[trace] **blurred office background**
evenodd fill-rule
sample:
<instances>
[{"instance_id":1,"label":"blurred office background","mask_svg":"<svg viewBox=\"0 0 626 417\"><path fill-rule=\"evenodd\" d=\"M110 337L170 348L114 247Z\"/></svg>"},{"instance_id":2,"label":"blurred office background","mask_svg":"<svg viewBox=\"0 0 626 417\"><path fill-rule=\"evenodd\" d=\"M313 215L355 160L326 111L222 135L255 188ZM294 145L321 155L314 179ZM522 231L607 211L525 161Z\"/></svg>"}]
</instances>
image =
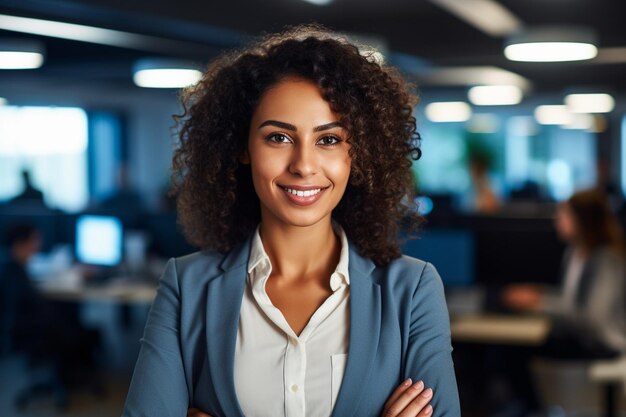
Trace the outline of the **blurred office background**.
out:
<instances>
[{"instance_id":1,"label":"blurred office background","mask_svg":"<svg viewBox=\"0 0 626 417\"><path fill-rule=\"evenodd\" d=\"M416 84L422 100L415 110L424 156L413 165L421 210L428 220L421 239L406 242L404 252L434 263L443 278L452 319L469 325L453 330L453 343L464 416L515 415L519 399L505 379L477 377L504 348L531 349L543 333L543 321L518 322L526 319L500 306L499 289L518 282L558 285L565 243L558 238L554 225L555 207L578 191L595 187L604 190L619 221L625 224L626 151L626 2L609 0L287 0L208 2L195 1L31 0L1 0L0 11L0 263L11 262L10 235L22 227L23 235L38 237L25 271L47 304L73 322L75 330L94 336L88 359L74 363L76 369L94 364L70 383L59 381L55 356L14 345L6 316L0 329L0 414L4 416L119 416L154 288L165 259L193 251L177 227L174 202L168 197L170 159L176 140L172 115L181 113L177 89L167 82L189 83L212 58L260 33L280 30L284 25L316 21L376 48L386 63L396 66ZM603 373L603 365L615 370L624 364L591 360L532 362L535 384L551 415L625 415L624 371ZM505 46L531 41L570 42L539 57L505 57ZM183 69L183 82L140 75L140 69ZM559 57L574 41L583 45L578 57ZM478 324L462 322L466 318L487 318Z\"/></svg>"}]
</instances>

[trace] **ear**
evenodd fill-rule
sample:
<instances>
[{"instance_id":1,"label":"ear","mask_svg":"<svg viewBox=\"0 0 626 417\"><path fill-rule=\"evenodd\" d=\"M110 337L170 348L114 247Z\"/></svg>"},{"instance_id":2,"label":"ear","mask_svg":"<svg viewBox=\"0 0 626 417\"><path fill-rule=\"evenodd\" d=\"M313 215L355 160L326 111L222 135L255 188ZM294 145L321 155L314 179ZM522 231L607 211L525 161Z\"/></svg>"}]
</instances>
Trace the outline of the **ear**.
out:
<instances>
[{"instance_id":1,"label":"ear","mask_svg":"<svg viewBox=\"0 0 626 417\"><path fill-rule=\"evenodd\" d=\"M239 155L238 160L241 164L245 164L246 165L250 164L250 159L249 154L247 149L245 150L244 150L242 154Z\"/></svg>"}]
</instances>

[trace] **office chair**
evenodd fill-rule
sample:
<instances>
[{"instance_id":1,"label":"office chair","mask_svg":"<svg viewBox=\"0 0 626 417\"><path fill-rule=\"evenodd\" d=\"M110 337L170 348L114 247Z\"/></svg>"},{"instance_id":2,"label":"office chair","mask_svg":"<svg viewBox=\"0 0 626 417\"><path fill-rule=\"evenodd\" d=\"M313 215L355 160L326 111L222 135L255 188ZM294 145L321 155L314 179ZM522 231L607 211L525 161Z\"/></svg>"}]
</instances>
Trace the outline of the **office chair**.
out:
<instances>
[{"instance_id":1,"label":"office chair","mask_svg":"<svg viewBox=\"0 0 626 417\"><path fill-rule=\"evenodd\" d=\"M41 334L47 335L36 341L26 333L25 337L16 338L20 343L16 347L27 355L30 378L28 386L17 394L14 404L19 408L24 408L31 402L43 396L52 396L55 406L59 409L64 409L69 405L71 392L86 390L99 397L105 394L104 386L93 354L100 343L100 335L98 331L70 325L67 329L51 328L41 330ZM41 370L45 371L43 379L40 375ZM31 335L40 332L27 332ZM59 336L54 339L53 335Z\"/></svg>"},{"instance_id":2,"label":"office chair","mask_svg":"<svg viewBox=\"0 0 626 417\"><path fill-rule=\"evenodd\" d=\"M1 336L4 353L17 357L21 355L26 357L27 374L28 384L19 391L14 398L14 405L19 409L23 409L32 401L42 397L53 396L55 406L59 409L65 408L68 404L68 392L61 376L61 365L53 353L49 352L37 343L33 343L31 338L33 333L31 329L20 331L15 326L16 318L15 311L8 311L11 304L6 298L11 295L0 286L0 310L2 314Z\"/></svg>"}]
</instances>

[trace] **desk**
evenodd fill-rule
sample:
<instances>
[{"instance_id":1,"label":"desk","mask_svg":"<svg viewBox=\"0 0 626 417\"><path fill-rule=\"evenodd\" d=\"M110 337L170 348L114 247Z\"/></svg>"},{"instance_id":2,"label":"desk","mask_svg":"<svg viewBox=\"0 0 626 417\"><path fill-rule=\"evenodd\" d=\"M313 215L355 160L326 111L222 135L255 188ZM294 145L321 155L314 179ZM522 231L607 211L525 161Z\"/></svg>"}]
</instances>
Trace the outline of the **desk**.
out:
<instances>
[{"instance_id":1,"label":"desk","mask_svg":"<svg viewBox=\"0 0 626 417\"><path fill-rule=\"evenodd\" d=\"M534 349L544 343L550 329L550 320L544 317L523 315L502 315L477 312L471 313L451 314L451 330L454 359L460 398L466 414L483 415L490 415L494 413L493 407L500 406L494 399L492 389L496 386L493 382L504 380L513 394L523 398L533 398L528 389L532 376L527 365Z\"/></svg>"},{"instance_id":2,"label":"desk","mask_svg":"<svg viewBox=\"0 0 626 417\"><path fill-rule=\"evenodd\" d=\"M157 283L153 282L127 278L111 277L103 282L85 284L79 281L73 282L61 279L44 281L37 286L43 297L55 302L55 306L63 311L65 315L75 320L83 326L88 328L97 330L100 336L100 341L106 364L118 369L128 369L134 364L139 347L139 341L142 336L150 306L156 294Z\"/></svg>"},{"instance_id":3,"label":"desk","mask_svg":"<svg viewBox=\"0 0 626 417\"><path fill-rule=\"evenodd\" d=\"M551 326L550 321L547 317L537 316L482 315L478 314L458 317L453 317L451 321L451 326L452 340L458 342L517 345L528 346L536 346L540 345L545 341Z\"/></svg>"},{"instance_id":4,"label":"desk","mask_svg":"<svg viewBox=\"0 0 626 417\"><path fill-rule=\"evenodd\" d=\"M48 298L60 301L81 302L87 301L110 302L114 302L123 304L138 303L144 303L148 304L152 302L156 294L156 284L143 283L124 280L112 280L111 282L100 285L65 285L53 282L46 282L38 286L39 289L44 296Z\"/></svg>"}]
</instances>

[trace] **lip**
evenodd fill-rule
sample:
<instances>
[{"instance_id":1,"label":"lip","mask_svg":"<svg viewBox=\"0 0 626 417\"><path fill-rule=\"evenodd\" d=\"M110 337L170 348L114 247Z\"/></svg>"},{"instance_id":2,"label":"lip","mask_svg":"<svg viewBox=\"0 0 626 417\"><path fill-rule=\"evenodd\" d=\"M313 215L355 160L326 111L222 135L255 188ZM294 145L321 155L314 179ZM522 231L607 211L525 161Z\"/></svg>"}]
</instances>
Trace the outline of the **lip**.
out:
<instances>
[{"instance_id":1,"label":"lip","mask_svg":"<svg viewBox=\"0 0 626 417\"><path fill-rule=\"evenodd\" d=\"M283 188L287 188L299 191L305 191L317 189L321 189L323 190L329 186L309 185L288 185L278 184L279 187Z\"/></svg>"},{"instance_id":2,"label":"lip","mask_svg":"<svg viewBox=\"0 0 626 417\"><path fill-rule=\"evenodd\" d=\"M302 206L308 206L314 203L320 199L326 190L330 186L309 186L287 185L279 185L283 193L289 201L297 205ZM294 190L301 191L305 191L317 189L321 191L314 195L310 196L298 196L291 193L286 190L288 188Z\"/></svg>"}]
</instances>

